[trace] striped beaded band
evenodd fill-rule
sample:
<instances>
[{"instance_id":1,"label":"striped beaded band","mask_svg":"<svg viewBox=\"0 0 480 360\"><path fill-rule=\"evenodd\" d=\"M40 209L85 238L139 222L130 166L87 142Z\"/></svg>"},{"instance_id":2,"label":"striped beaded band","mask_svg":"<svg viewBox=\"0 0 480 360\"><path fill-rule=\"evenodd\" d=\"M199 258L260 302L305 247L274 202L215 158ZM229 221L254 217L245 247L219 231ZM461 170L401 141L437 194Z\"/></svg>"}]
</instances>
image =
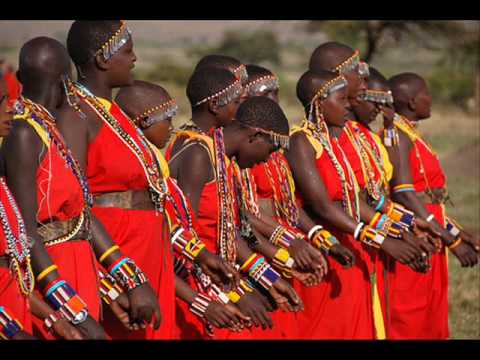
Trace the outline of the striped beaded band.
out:
<instances>
[{"instance_id":1,"label":"striped beaded band","mask_svg":"<svg viewBox=\"0 0 480 360\"><path fill-rule=\"evenodd\" d=\"M173 117L177 115L178 111L178 106L175 100L171 98L171 100L146 110L142 114L138 116L133 119L134 123L140 126L144 129L148 128L156 123ZM153 118L149 116L154 113L159 113Z\"/></svg>"},{"instance_id":2,"label":"striped beaded band","mask_svg":"<svg viewBox=\"0 0 480 360\"><path fill-rule=\"evenodd\" d=\"M182 254L190 260L194 260L206 246L198 237L192 228L191 232L187 231L181 226L177 225L171 232L171 242L174 248L177 252Z\"/></svg>"},{"instance_id":3,"label":"striped beaded band","mask_svg":"<svg viewBox=\"0 0 480 360\"><path fill-rule=\"evenodd\" d=\"M387 214L391 219L400 224L405 228L408 229L412 229L412 228L414 224L415 217L414 213L408 210L404 207L399 204L395 203L392 204L394 205L390 207L389 210Z\"/></svg>"},{"instance_id":4,"label":"striped beaded band","mask_svg":"<svg viewBox=\"0 0 480 360\"><path fill-rule=\"evenodd\" d=\"M380 248L384 241L386 236L384 232L380 230L376 230L370 226L364 226L360 235L360 241L366 244L376 248Z\"/></svg>"},{"instance_id":5,"label":"striped beaded band","mask_svg":"<svg viewBox=\"0 0 480 360\"><path fill-rule=\"evenodd\" d=\"M99 282L99 286L100 294L102 299L107 305L111 303L117 299L123 291L119 285L118 285L113 277L107 273L106 273L99 269L98 273L100 281Z\"/></svg>"},{"instance_id":6,"label":"striped beaded band","mask_svg":"<svg viewBox=\"0 0 480 360\"><path fill-rule=\"evenodd\" d=\"M133 260L127 257L122 257L110 265L108 269L109 273L120 283L125 290L129 291L147 282L148 281L145 274L137 267Z\"/></svg>"},{"instance_id":7,"label":"striped beaded band","mask_svg":"<svg viewBox=\"0 0 480 360\"><path fill-rule=\"evenodd\" d=\"M45 287L44 292L46 300L51 304L54 310L58 311L68 320L73 324L78 324L86 320L88 313L87 306L66 281L58 278Z\"/></svg>"},{"instance_id":8,"label":"striped beaded band","mask_svg":"<svg viewBox=\"0 0 480 360\"><path fill-rule=\"evenodd\" d=\"M366 90L365 92L359 95L359 99L363 101L368 101L384 105L393 105L393 96L391 91L370 90Z\"/></svg>"},{"instance_id":9,"label":"striped beaded band","mask_svg":"<svg viewBox=\"0 0 480 360\"><path fill-rule=\"evenodd\" d=\"M267 91L274 91L279 89L279 82L277 77L273 75L267 75L256 79L246 84L245 88L249 96L256 96L261 93Z\"/></svg>"},{"instance_id":10,"label":"striped beaded band","mask_svg":"<svg viewBox=\"0 0 480 360\"><path fill-rule=\"evenodd\" d=\"M352 56L348 58L334 68L334 71L340 74L354 70L356 66L360 63L359 51L355 50Z\"/></svg>"},{"instance_id":11,"label":"striped beaded band","mask_svg":"<svg viewBox=\"0 0 480 360\"><path fill-rule=\"evenodd\" d=\"M4 307L0 307L0 337L6 340L11 339L18 333L23 330L21 323L16 319L15 319L6 311Z\"/></svg>"},{"instance_id":12,"label":"striped beaded band","mask_svg":"<svg viewBox=\"0 0 480 360\"><path fill-rule=\"evenodd\" d=\"M120 28L108 39L96 53L95 55L101 54L105 61L109 60L113 55L119 51L119 49L125 45L131 37L131 32L122 19Z\"/></svg>"},{"instance_id":13,"label":"striped beaded band","mask_svg":"<svg viewBox=\"0 0 480 360\"><path fill-rule=\"evenodd\" d=\"M236 99L241 95L243 91L243 87L240 80L238 78L230 85L214 94L207 97L201 100L194 104L194 106L200 105L213 99L217 99L219 106L224 106L230 103Z\"/></svg>"},{"instance_id":14,"label":"striped beaded band","mask_svg":"<svg viewBox=\"0 0 480 360\"><path fill-rule=\"evenodd\" d=\"M336 237L332 235L329 231L323 229L313 234L312 244L318 248L321 249L325 250L328 255L328 251L335 245L340 243L339 242Z\"/></svg>"},{"instance_id":15,"label":"striped beaded band","mask_svg":"<svg viewBox=\"0 0 480 360\"><path fill-rule=\"evenodd\" d=\"M393 193L410 192L415 192L415 190L413 184L400 184L393 187Z\"/></svg>"},{"instance_id":16,"label":"striped beaded band","mask_svg":"<svg viewBox=\"0 0 480 360\"><path fill-rule=\"evenodd\" d=\"M197 294L197 295L190 306L190 311L201 318L204 318L204 315L208 307L211 302L211 299L204 295L200 293Z\"/></svg>"}]
</instances>

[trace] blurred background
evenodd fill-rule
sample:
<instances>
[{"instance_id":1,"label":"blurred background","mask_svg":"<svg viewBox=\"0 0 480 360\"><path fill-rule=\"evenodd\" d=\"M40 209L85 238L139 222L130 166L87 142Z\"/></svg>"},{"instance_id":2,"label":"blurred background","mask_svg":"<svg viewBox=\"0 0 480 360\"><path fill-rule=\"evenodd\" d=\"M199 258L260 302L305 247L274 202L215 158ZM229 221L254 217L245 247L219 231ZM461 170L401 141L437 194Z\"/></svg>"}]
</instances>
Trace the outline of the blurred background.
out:
<instances>
[{"instance_id":1,"label":"blurred background","mask_svg":"<svg viewBox=\"0 0 480 360\"><path fill-rule=\"evenodd\" d=\"M173 123L177 126L190 118L190 108L185 93L186 84L197 61L204 55L211 53L231 55L246 63L256 63L271 69L280 78L280 103L292 124L300 122L304 112L295 95L296 81L307 68L311 52L321 43L331 40L343 42L359 50L363 58L387 77L406 71L417 73L427 79L433 98L432 117L419 127L439 155L448 177L448 184L453 204L447 204L447 211L469 230L480 237L480 21L472 21L250 21L129 21L128 25L133 32L135 51L138 57L134 71L136 78L157 83L165 87L177 101L181 111ZM461 269L456 259L450 256L450 324L453 338L480 338L480 266L473 269ZM0 21L0 58L17 68L19 49L24 42L36 36L51 36L64 43L71 21Z\"/></svg>"}]
</instances>

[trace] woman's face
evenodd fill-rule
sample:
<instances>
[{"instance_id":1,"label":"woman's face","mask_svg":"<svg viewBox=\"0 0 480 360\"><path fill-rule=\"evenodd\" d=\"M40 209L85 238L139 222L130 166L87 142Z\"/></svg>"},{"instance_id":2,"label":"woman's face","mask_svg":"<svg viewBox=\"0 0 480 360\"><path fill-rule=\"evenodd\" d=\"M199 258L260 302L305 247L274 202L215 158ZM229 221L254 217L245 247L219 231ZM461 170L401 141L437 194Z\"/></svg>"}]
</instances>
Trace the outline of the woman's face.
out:
<instances>
[{"instance_id":1,"label":"woman's face","mask_svg":"<svg viewBox=\"0 0 480 360\"><path fill-rule=\"evenodd\" d=\"M415 103L416 107L415 111L418 118L419 119L425 119L430 117L431 113L432 98L429 92L428 88L426 84L425 83L415 98Z\"/></svg>"},{"instance_id":2,"label":"woman's face","mask_svg":"<svg viewBox=\"0 0 480 360\"><path fill-rule=\"evenodd\" d=\"M149 127L143 131L148 140L154 144L157 148L161 149L165 147L168 143L171 137L172 131L173 130L172 123L172 119L170 116L169 118L159 121Z\"/></svg>"},{"instance_id":3,"label":"woman's face","mask_svg":"<svg viewBox=\"0 0 480 360\"><path fill-rule=\"evenodd\" d=\"M247 140L242 142L237 155L237 163L241 169L250 168L257 164L262 163L267 161L271 153L277 150L273 144L269 136L258 131L250 128L241 131L248 131Z\"/></svg>"},{"instance_id":4,"label":"woman's face","mask_svg":"<svg viewBox=\"0 0 480 360\"><path fill-rule=\"evenodd\" d=\"M217 115L216 113L217 121L217 126L224 126L228 124L234 120L238 109L241 104L245 101L246 97L242 95L237 98L226 105L217 108Z\"/></svg>"},{"instance_id":5,"label":"woman's face","mask_svg":"<svg viewBox=\"0 0 480 360\"><path fill-rule=\"evenodd\" d=\"M132 70L134 68L137 58L133 50L133 41L131 37L126 44L119 49L120 50L108 60L110 66L109 70L110 74L110 87L121 87L125 86L132 85L134 81Z\"/></svg>"},{"instance_id":6,"label":"woman's face","mask_svg":"<svg viewBox=\"0 0 480 360\"><path fill-rule=\"evenodd\" d=\"M363 93L367 89L367 85L364 77L360 75L357 67L353 70L342 74L346 79L348 83L347 87L348 97L349 102L352 107L356 105L358 100L359 95Z\"/></svg>"},{"instance_id":7,"label":"woman's face","mask_svg":"<svg viewBox=\"0 0 480 360\"><path fill-rule=\"evenodd\" d=\"M349 104L347 93L347 88L345 87L330 94L329 94L327 98L321 102L320 106L323 112L324 117L327 123L332 126L343 127L345 123L348 113L347 109Z\"/></svg>"},{"instance_id":8,"label":"woman's face","mask_svg":"<svg viewBox=\"0 0 480 360\"><path fill-rule=\"evenodd\" d=\"M8 135L12 127L13 115L13 109L8 101L8 95L6 83L3 79L0 79L0 137L4 137Z\"/></svg>"}]
</instances>

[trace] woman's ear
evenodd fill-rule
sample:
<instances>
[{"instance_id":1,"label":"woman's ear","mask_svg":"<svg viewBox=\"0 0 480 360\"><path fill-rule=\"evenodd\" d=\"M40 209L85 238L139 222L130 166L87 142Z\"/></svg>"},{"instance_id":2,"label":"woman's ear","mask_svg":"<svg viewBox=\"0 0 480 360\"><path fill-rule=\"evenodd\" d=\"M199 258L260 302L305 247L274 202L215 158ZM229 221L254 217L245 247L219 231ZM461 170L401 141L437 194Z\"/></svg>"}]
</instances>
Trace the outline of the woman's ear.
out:
<instances>
[{"instance_id":1,"label":"woman's ear","mask_svg":"<svg viewBox=\"0 0 480 360\"><path fill-rule=\"evenodd\" d=\"M207 102L208 104L208 109L212 114L217 115L219 112L219 108L218 101L215 97L214 99L212 99Z\"/></svg>"},{"instance_id":2,"label":"woman's ear","mask_svg":"<svg viewBox=\"0 0 480 360\"><path fill-rule=\"evenodd\" d=\"M411 98L408 102L408 107L411 111L415 111L416 109L416 102L415 98Z\"/></svg>"},{"instance_id":3,"label":"woman's ear","mask_svg":"<svg viewBox=\"0 0 480 360\"><path fill-rule=\"evenodd\" d=\"M104 59L102 54L101 53L97 53L94 58L96 66L101 70L105 71L109 69L110 65L109 62Z\"/></svg>"}]
</instances>

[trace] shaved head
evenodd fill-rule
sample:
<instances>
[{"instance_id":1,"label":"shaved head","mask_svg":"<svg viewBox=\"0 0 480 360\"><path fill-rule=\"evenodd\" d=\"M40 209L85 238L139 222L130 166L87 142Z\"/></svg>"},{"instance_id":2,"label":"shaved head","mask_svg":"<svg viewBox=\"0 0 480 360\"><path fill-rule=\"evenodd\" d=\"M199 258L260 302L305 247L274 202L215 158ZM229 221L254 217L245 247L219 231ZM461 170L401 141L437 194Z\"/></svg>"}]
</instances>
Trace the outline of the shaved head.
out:
<instances>
[{"instance_id":1,"label":"shaved head","mask_svg":"<svg viewBox=\"0 0 480 360\"><path fill-rule=\"evenodd\" d=\"M421 91L427 87L425 80L420 76L414 73L410 73L402 73L391 77L388 81L393 95L395 107L397 109L402 109L406 107L411 99L414 99Z\"/></svg>"},{"instance_id":2,"label":"shaved head","mask_svg":"<svg viewBox=\"0 0 480 360\"><path fill-rule=\"evenodd\" d=\"M133 85L124 87L121 88L117 95L115 100L125 113L132 119L140 115L149 109L171 100L170 94L161 86L151 83L139 80L135 80Z\"/></svg>"},{"instance_id":3,"label":"shaved head","mask_svg":"<svg viewBox=\"0 0 480 360\"><path fill-rule=\"evenodd\" d=\"M386 91L390 90L390 87L388 81L376 68L370 67L369 70L370 74L368 78L368 89L375 90L381 90Z\"/></svg>"},{"instance_id":4,"label":"shaved head","mask_svg":"<svg viewBox=\"0 0 480 360\"><path fill-rule=\"evenodd\" d=\"M54 39L46 37L37 37L25 43L20 50L18 76L20 81L24 87L24 90L28 92L32 91L36 92L60 80L62 74L70 74L70 59L66 48L58 41Z\"/></svg>"},{"instance_id":5,"label":"shaved head","mask_svg":"<svg viewBox=\"0 0 480 360\"><path fill-rule=\"evenodd\" d=\"M354 51L351 47L337 42L327 42L317 47L312 54L310 59L309 68L310 70L315 72L322 71L333 71L335 67L353 55Z\"/></svg>"},{"instance_id":6,"label":"shaved head","mask_svg":"<svg viewBox=\"0 0 480 360\"><path fill-rule=\"evenodd\" d=\"M304 73L300 78L297 84L296 93L297 91L297 96L300 101L305 109L308 106L320 88L320 87L328 81L333 79L337 76L334 72L324 71L314 72L309 70Z\"/></svg>"}]
</instances>

